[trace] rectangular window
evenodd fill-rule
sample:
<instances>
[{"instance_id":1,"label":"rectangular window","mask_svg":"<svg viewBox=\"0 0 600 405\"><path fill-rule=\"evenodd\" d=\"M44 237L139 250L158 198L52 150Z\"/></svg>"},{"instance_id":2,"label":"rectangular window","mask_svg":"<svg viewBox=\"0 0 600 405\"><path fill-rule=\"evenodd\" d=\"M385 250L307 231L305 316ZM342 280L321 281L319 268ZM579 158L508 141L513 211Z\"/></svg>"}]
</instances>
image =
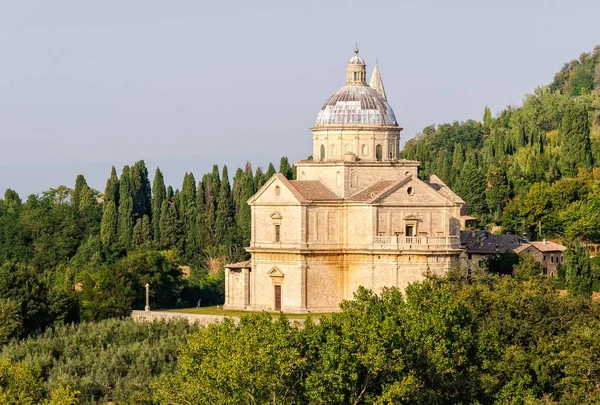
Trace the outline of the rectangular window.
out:
<instances>
[{"instance_id":1,"label":"rectangular window","mask_svg":"<svg viewBox=\"0 0 600 405\"><path fill-rule=\"evenodd\" d=\"M280 242L280 226L281 225L277 224L275 226L275 242Z\"/></svg>"},{"instance_id":2,"label":"rectangular window","mask_svg":"<svg viewBox=\"0 0 600 405\"><path fill-rule=\"evenodd\" d=\"M554 258L555 257L551 256L551 263L554 263Z\"/></svg>"}]
</instances>

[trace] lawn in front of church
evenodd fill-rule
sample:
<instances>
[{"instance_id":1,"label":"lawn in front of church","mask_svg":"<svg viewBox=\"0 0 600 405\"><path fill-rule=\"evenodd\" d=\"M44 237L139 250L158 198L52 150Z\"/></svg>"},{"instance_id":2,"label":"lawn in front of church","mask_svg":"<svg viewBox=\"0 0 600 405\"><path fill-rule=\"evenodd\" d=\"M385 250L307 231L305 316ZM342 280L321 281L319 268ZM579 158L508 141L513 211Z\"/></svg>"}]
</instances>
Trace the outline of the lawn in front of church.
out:
<instances>
[{"instance_id":1,"label":"lawn in front of church","mask_svg":"<svg viewBox=\"0 0 600 405\"><path fill-rule=\"evenodd\" d=\"M222 309L222 306L206 306L208 307L193 308L171 309L163 310L161 311L206 315L213 315L228 316L239 317L243 315L253 314L257 314L262 312L243 311L235 310L226 310ZM330 316L332 313L321 313L299 314L288 314L284 314L290 319L305 319L310 316L313 319L319 319L323 316ZM280 314L277 312L268 312L272 317L276 318Z\"/></svg>"}]
</instances>

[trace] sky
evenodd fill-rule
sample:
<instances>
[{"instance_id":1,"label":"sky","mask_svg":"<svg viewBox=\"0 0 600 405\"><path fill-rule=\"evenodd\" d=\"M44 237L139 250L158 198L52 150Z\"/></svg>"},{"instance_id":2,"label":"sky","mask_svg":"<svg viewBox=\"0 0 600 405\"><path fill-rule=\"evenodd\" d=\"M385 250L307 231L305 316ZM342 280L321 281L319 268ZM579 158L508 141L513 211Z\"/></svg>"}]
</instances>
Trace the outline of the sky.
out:
<instances>
[{"instance_id":1,"label":"sky","mask_svg":"<svg viewBox=\"0 0 600 405\"><path fill-rule=\"evenodd\" d=\"M402 128L402 143L429 125L471 119L481 120L486 105L495 113L510 105L519 105L524 95L549 82L565 63L600 44L598 24L599 0L544 1L539 0L467 1L337 1L296 1L108 0L91 2L76 0L0 0L0 196L9 186L24 196L64 184L71 187L78 173L84 174L90 185L102 191L113 164L119 171L123 166L144 158L151 176L159 165L168 183L180 188L184 172L193 172L197 180L215 164L228 165L230 173L250 159L256 169L287 155L292 162L312 154L311 128L325 100L345 83L345 67L357 41L369 75L377 59L390 103Z\"/></svg>"}]
</instances>

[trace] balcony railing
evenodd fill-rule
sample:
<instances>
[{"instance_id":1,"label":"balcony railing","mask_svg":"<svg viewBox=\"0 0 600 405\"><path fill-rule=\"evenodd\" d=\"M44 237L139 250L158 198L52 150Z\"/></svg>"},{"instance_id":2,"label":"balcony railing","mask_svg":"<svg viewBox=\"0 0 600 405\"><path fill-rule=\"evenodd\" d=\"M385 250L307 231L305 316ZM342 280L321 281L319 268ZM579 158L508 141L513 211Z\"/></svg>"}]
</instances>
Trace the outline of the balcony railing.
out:
<instances>
[{"instance_id":1,"label":"balcony railing","mask_svg":"<svg viewBox=\"0 0 600 405\"><path fill-rule=\"evenodd\" d=\"M456 249L460 247L460 241L458 236L416 236L412 237L394 236L375 236L373 242L375 246L384 249L396 249L400 250L409 249L427 250L440 248L445 249Z\"/></svg>"}]
</instances>

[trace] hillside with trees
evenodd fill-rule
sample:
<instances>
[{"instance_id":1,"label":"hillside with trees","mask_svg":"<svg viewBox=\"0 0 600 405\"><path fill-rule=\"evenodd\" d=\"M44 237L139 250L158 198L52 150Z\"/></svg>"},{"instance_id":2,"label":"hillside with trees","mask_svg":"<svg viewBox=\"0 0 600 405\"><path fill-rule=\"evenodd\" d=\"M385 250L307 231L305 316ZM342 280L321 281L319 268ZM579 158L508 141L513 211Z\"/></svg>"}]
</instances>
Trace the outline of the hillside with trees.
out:
<instances>
[{"instance_id":1,"label":"hillside with trees","mask_svg":"<svg viewBox=\"0 0 600 405\"><path fill-rule=\"evenodd\" d=\"M489 108L485 108L481 123L473 120L428 126L420 134L407 142L401 154L403 158L422 161L421 172L423 176L435 173L465 200L470 214L478 218L480 225L501 225L505 231L524 233L531 238L560 237L569 240L577 239L596 243L600 242L600 169L600 59L600 46L596 46L592 53L584 53L577 59L566 64L549 85L539 87L531 94L526 95L521 107L508 107L493 116Z\"/></svg>"}]
</instances>

